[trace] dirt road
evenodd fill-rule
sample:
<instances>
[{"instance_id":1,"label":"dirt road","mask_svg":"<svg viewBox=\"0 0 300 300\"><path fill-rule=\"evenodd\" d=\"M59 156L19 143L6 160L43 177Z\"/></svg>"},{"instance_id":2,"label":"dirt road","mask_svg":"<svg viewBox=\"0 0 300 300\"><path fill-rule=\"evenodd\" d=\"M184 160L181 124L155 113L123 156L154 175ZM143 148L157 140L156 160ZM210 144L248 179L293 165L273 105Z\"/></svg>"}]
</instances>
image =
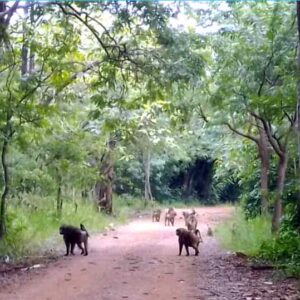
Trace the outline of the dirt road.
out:
<instances>
[{"instance_id":1,"label":"dirt road","mask_svg":"<svg viewBox=\"0 0 300 300\"><path fill-rule=\"evenodd\" d=\"M141 218L114 231L110 231L106 236L101 234L90 239L90 254L86 257L80 256L78 249L75 256L62 258L51 264L47 268L31 271L0 291L0 299L11 300L64 300L89 299L106 300L129 299L133 300L152 299L158 300L181 299L202 299L206 300L215 299L299 299L293 282L286 282L275 284L270 280L271 273L260 272L256 275L241 261L219 249L214 238L206 236L206 224L214 224L230 215L233 208L226 207L202 208L197 209L200 226L204 241L200 248L200 256L196 257L192 249L190 257L178 256L178 247L175 227L183 227L183 220L178 218L174 227L165 227L162 222L153 224L149 218ZM279 298L285 290L286 296L292 298Z\"/></svg>"}]
</instances>

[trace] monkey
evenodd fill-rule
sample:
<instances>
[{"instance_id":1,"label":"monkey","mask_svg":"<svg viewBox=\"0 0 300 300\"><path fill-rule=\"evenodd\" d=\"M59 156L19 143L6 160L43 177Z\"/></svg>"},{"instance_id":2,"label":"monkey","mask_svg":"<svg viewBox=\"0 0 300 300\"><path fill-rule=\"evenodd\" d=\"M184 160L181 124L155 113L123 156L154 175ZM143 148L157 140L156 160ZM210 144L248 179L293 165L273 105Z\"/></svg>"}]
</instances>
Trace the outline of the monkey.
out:
<instances>
[{"instance_id":1,"label":"monkey","mask_svg":"<svg viewBox=\"0 0 300 300\"><path fill-rule=\"evenodd\" d=\"M80 227L81 229L78 228L70 225L61 225L59 229L59 233L64 236L63 237L65 244L66 248L66 252L65 256L66 256L70 255L69 254L70 251L72 255L74 255L74 251L75 243L81 249L81 253L85 256L89 255L88 254L88 239L89 235L84 226L81 223ZM82 242L84 246L82 248Z\"/></svg>"},{"instance_id":2,"label":"monkey","mask_svg":"<svg viewBox=\"0 0 300 300\"><path fill-rule=\"evenodd\" d=\"M207 230L207 235L209 236L213 236L213 232L211 227L207 224L208 229Z\"/></svg>"},{"instance_id":3,"label":"monkey","mask_svg":"<svg viewBox=\"0 0 300 300\"><path fill-rule=\"evenodd\" d=\"M173 227L174 226L175 216L178 214L174 211L176 210L171 210L173 211L168 212L170 211L166 212L165 217L165 226L168 226L166 225L170 226L170 223Z\"/></svg>"},{"instance_id":4,"label":"monkey","mask_svg":"<svg viewBox=\"0 0 300 300\"><path fill-rule=\"evenodd\" d=\"M198 220L197 222L196 214L195 210L192 210L192 213L189 213L185 211L182 212L185 221L185 225L186 225L188 230L196 230L197 228Z\"/></svg>"},{"instance_id":5,"label":"monkey","mask_svg":"<svg viewBox=\"0 0 300 300\"><path fill-rule=\"evenodd\" d=\"M186 221L186 225L188 230L196 230L197 228L198 223L197 219L194 214L190 214L187 218Z\"/></svg>"},{"instance_id":6,"label":"monkey","mask_svg":"<svg viewBox=\"0 0 300 300\"><path fill-rule=\"evenodd\" d=\"M187 248L192 247L195 251L195 256L198 256L199 252L198 247L199 247L199 243L203 241L202 240L201 235L199 230L191 231L186 230L188 229L182 228L177 228L176 231L176 235L178 236L179 250L179 256L181 256L183 245L185 246L186 251L186 255L189 256L189 249Z\"/></svg>"},{"instance_id":7,"label":"monkey","mask_svg":"<svg viewBox=\"0 0 300 300\"><path fill-rule=\"evenodd\" d=\"M189 214L194 215L195 215L196 217L197 213L194 208L190 210L193 211Z\"/></svg>"},{"instance_id":8,"label":"monkey","mask_svg":"<svg viewBox=\"0 0 300 300\"><path fill-rule=\"evenodd\" d=\"M172 207L170 207L167 212L169 213L174 211L176 210Z\"/></svg>"},{"instance_id":9,"label":"monkey","mask_svg":"<svg viewBox=\"0 0 300 300\"><path fill-rule=\"evenodd\" d=\"M159 209L155 210L154 209L152 216L152 222L160 222L161 210Z\"/></svg>"},{"instance_id":10,"label":"monkey","mask_svg":"<svg viewBox=\"0 0 300 300\"><path fill-rule=\"evenodd\" d=\"M185 222L186 227L187 225L187 220L190 215L191 214L185 211L182 212Z\"/></svg>"}]
</instances>

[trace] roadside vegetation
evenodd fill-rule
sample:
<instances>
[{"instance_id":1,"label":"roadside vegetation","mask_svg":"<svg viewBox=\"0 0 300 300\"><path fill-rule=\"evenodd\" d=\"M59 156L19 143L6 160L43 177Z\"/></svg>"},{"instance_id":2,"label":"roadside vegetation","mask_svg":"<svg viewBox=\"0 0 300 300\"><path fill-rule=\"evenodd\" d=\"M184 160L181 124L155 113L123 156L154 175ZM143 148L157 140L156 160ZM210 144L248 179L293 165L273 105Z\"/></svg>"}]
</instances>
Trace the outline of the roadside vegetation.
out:
<instances>
[{"instance_id":1,"label":"roadside vegetation","mask_svg":"<svg viewBox=\"0 0 300 300\"><path fill-rule=\"evenodd\" d=\"M0 257L4 262L7 255L14 259L20 259L30 253L53 249L58 238L57 228L62 223L79 225L82 221L91 232L101 230L111 223L125 222L135 211L166 205L174 207L223 204L229 202L240 206L242 210L218 233L226 247L252 256L264 258L299 275L300 188L300 53L299 41L300 3L268 2L174 3L145 1L71 2L37 2L1 1L0 6L0 222Z\"/></svg>"}]
</instances>

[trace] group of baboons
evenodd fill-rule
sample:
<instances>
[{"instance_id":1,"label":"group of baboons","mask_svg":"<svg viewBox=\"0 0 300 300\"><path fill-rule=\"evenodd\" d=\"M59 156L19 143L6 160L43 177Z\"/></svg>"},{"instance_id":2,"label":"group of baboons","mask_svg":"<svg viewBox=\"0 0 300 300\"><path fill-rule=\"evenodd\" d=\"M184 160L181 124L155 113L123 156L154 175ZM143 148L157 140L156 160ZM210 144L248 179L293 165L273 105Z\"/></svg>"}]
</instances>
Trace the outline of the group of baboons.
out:
<instances>
[{"instance_id":1,"label":"group of baboons","mask_svg":"<svg viewBox=\"0 0 300 300\"><path fill-rule=\"evenodd\" d=\"M203 242L200 231L197 228L198 223L196 210L192 209L193 211L189 212L184 211L182 214L184 219L186 228L176 228L176 235L178 236L179 250L179 255L181 255L183 246L185 246L187 257L189 254L189 247L192 247L195 251L195 255L198 255L199 251L198 247L199 247L200 242ZM60 225L59 232L63 237L66 248L66 257L70 254L74 255L74 249L76 244L81 250L81 254L88 256L88 241L89 235L84 225L80 223L80 228L75 227L70 225ZM170 208L166 211L164 220L165 226L174 226L175 218L177 214L174 208ZM160 222L161 215L162 211L159 209L153 210L152 219L153 222ZM207 235L213 236L212 229L208 227Z\"/></svg>"},{"instance_id":2,"label":"group of baboons","mask_svg":"<svg viewBox=\"0 0 300 300\"><path fill-rule=\"evenodd\" d=\"M189 247L192 247L195 251L195 255L199 255L199 246L200 242L203 242L202 237L200 232L197 228L198 223L196 211L193 208L191 212L182 211L183 216L185 223L186 228L176 228L176 235L178 236L179 250L179 255L181 255L183 246L184 244L186 251L186 255L189 256ZM175 218L177 214L173 208L169 208L165 213L165 227L170 225L174 226ZM152 219L153 222L160 222L160 219L162 211L159 209L153 210ZM213 236L212 230L209 226L207 234L209 236Z\"/></svg>"}]
</instances>

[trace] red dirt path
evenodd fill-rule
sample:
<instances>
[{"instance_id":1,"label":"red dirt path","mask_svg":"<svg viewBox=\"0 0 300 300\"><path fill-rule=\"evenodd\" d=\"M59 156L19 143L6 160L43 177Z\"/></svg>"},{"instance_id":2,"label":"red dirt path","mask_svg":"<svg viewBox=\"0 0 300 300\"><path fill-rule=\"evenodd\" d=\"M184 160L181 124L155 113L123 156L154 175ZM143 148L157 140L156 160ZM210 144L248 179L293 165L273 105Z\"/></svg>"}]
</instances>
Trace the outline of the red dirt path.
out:
<instances>
[{"instance_id":1,"label":"red dirt path","mask_svg":"<svg viewBox=\"0 0 300 300\"><path fill-rule=\"evenodd\" d=\"M214 238L206 236L207 224L213 226L222 219L229 217L234 209L229 207L197 208L199 226L203 237L204 243L200 245L200 253L198 257L194 256L194 252L191 248L191 256L187 257L178 255L178 246L175 228L184 226L183 219L176 218L175 227L165 227L162 219L160 223L152 223L149 217L144 217L119 228L115 231L110 231L106 236L100 234L90 239L90 254L86 257L80 256L78 249L75 256L62 258L44 268L23 272L21 276L11 278L7 277L4 285L0 283L0 299L11 300L69 300L84 299L111 300L124 299L139 300L201 299L205 300L218 299L238 300L242 299L251 300L261 300L300 299L297 293L294 280L286 280L277 283L273 282L273 273L269 271L253 271L247 266L246 262L220 249ZM182 211L177 210L179 217Z\"/></svg>"}]
</instances>

